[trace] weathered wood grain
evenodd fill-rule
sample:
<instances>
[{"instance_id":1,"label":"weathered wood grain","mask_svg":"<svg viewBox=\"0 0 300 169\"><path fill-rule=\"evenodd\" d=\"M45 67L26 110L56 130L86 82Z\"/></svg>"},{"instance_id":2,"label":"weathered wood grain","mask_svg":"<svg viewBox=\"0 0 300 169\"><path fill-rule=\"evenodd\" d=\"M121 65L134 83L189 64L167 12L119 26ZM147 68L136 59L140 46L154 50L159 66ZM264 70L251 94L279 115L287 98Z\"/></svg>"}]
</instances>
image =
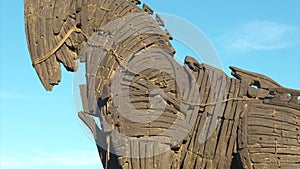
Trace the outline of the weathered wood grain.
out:
<instances>
[{"instance_id":1,"label":"weathered wood grain","mask_svg":"<svg viewBox=\"0 0 300 169\"><path fill-rule=\"evenodd\" d=\"M170 42L173 38L168 30L162 30L165 24L158 14L153 17L154 12L148 5L136 6L142 2L138 0L99 0L69 0L65 1L51 0L47 1L43 0L34 1L30 0L24 1L26 35L32 63L45 89L50 90L61 81L60 62L68 71L76 71L78 66L78 58L86 64L86 84L80 86L83 109L79 114L80 119L86 124L91 131L96 142L100 158L105 168L151 169L180 168L216 169L237 168L300 168L300 113L299 90L286 89L273 80L263 75L243 70L235 67L231 67L234 78L230 78L222 71L205 64L201 64L191 57L186 57L184 66L177 64L173 57L175 51ZM132 105L131 109L121 109L127 106ZM138 120L153 119L142 123ZM113 99L119 99L118 103ZM100 121L99 125L96 120Z\"/></svg>"}]
</instances>

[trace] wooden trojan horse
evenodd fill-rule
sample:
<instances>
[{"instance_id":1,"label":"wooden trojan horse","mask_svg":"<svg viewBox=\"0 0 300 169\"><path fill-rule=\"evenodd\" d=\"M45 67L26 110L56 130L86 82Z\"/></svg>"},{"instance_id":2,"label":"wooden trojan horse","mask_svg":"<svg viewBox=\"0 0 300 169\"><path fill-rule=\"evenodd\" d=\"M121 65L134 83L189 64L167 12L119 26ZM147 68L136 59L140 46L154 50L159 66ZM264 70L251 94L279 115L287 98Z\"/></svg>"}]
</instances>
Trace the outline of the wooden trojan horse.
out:
<instances>
[{"instance_id":1,"label":"wooden trojan horse","mask_svg":"<svg viewBox=\"0 0 300 169\"><path fill-rule=\"evenodd\" d=\"M163 30L164 24L159 15L153 16L153 10L146 5L140 5L140 0L25 0L25 17L27 41L33 65L45 89L50 90L61 81L61 63L68 71L77 71L78 61L85 62L86 70L86 83L80 86L83 109L79 116L92 132L97 145L100 158L104 167L114 169L120 168L131 169L158 169L177 168L187 169L196 168L201 169L258 168L300 168L300 104L298 99L300 91L285 88L266 76L231 67L233 78L229 78L224 72L205 64L200 64L191 57L186 57L184 66L178 64L173 57L175 51L170 42L172 38L168 32ZM101 123L97 124L98 119Z\"/></svg>"}]
</instances>

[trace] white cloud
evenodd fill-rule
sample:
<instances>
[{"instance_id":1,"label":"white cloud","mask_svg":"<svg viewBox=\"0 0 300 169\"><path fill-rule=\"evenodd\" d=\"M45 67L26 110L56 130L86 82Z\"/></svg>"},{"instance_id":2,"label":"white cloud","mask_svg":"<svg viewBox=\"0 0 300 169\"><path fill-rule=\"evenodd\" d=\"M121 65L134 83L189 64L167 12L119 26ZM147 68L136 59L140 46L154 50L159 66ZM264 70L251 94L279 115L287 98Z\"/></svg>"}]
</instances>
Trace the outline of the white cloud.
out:
<instances>
[{"instance_id":1,"label":"white cloud","mask_svg":"<svg viewBox=\"0 0 300 169\"><path fill-rule=\"evenodd\" d=\"M100 167L100 160L96 150L92 152L86 151L79 151L59 152L51 153L39 151L34 153L26 154L10 153L10 156L2 155L0 162L0 169L29 169L52 168L86 168L90 168L94 166Z\"/></svg>"},{"instance_id":2,"label":"white cloud","mask_svg":"<svg viewBox=\"0 0 300 169\"><path fill-rule=\"evenodd\" d=\"M226 35L225 41L225 48L231 51L242 50L269 50L282 49L292 47L300 44L300 28L268 21L255 21L249 22L244 24L233 30L230 34Z\"/></svg>"}]
</instances>

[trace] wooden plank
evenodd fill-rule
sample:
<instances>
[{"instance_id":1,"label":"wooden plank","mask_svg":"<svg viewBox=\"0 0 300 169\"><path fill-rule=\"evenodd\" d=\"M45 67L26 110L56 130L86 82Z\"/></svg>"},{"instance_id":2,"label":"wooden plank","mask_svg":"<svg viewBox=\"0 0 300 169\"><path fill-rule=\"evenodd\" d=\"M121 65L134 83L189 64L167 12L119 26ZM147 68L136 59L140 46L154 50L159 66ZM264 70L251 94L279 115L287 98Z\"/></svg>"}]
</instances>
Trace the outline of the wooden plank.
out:
<instances>
[{"instance_id":1,"label":"wooden plank","mask_svg":"<svg viewBox=\"0 0 300 169\"><path fill-rule=\"evenodd\" d=\"M191 137L188 141L188 144L187 149L190 151L197 153L196 150L198 149L195 147L199 142L198 143L199 139L198 141L199 138L197 136L198 130L200 133L201 129L199 126L200 120L201 122L202 114L199 114L197 117L194 125L191 132L190 133Z\"/></svg>"},{"instance_id":2,"label":"wooden plank","mask_svg":"<svg viewBox=\"0 0 300 169\"><path fill-rule=\"evenodd\" d=\"M299 117L300 119L300 116L297 110L286 107L277 106L265 104L255 104L254 108L255 107L263 109L267 109L268 111L266 112L270 112L270 110L274 111L275 108L276 113L275 111L275 115L278 110L279 114L280 112L284 112L281 114L288 114L286 115L290 114L290 116L298 118Z\"/></svg>"},{"instance_id":3,"label":"wooden plank","mask_svg":"<svg viewBox=\"0 0 300 169\"><path fill-rule=\"evenodd\" d=\"M220 132L218 136L218 145L216 148L216 152L215 152L218 158L222 161L223 154L225 154L226 149L226 144L229 137L225 137L228 136L226 133L227 132L229 123L228 120L225 119L225 113L227 109L228 102L224 102L223 104L222 102L222 107L220 111L222 111L223 114L220 117L221 124L220 128ZM223 87L220 91L221 93L224 88L225 88L225 93L221 100L223 100L228 98L230 93L230 89L231 79L230 79L226 77L224 81L224 83L222 83L222 87Z\"/></svg>"},{"instance_id":4,"label":"wooden plank","mask_svg":"<svg viewBox=\"0 0 300 169\"><path fill-rule=\"evenodd\" d=\"M216 149L216 153L219 158L222 158L226 151L227 140L229 139L229 135L227 134L226 134L228 129L229 123L229 121L227 120L223 120L222 124L221 122L221 127L220 127L221 129L220 134L218 140L218 145Z\"/></svg>"},{"instance_id":5,"label":"wooden plank","mask_svg":"<svg viewBox=\"0 0 300 169\"><path fill-rule=\"evenodd\" d=\"M54 26L53 31L55 35L57 35L59 34L61 29L62 29L63 24L67 17L68 12L67 11L69 10L70 2L72 1L68 0L66 1L57 1L55 2L54 11Z\"/></svg>"},{"instance_id":6,"label":"wooden plank","mask_svg":"<svg viewBox=\"0 0 300 169\"><path fill-rule=\"evenodd\" d=\"M215 169L216 167L215 165L214 167L212 160L208 160L207 159L205 168L208 169Z\"/></svg>"},{"instance_id":7,"label":"wooden plank","mask_svg":"<svg viewBox=\"0 0 300 169\"><path fill-rule=\"evenodd\" d=\"M233 104L236 102L232 101L228 101L225 108L224 119L233 119L236 104ZM230 87L228 97L227 99L236 97L236 81L235 79L231 79L230 81L230 85L229 85Z\"/></svg>"},{"instance_id":8,"label":"wooden plank","mask_svg":"<svg viewBox=\"0 0 300 169\"><path fill-rule=\"evenodd\" d=\"M171 162L173 158L173 153L169 152L171 151L166 151L168 152L165 152L161 154L160 153L158 157L155 157L154 162L155 160L154 168L158 168L156 169L163 168L171 168L171 164L172 164ZM167 145L162 144L158 143L159 144L154 144L156 145L154 151L155 154L158 154L158 152L162 152L160 151L168 148ZM169 162L166 162L167 161Z\"/></svg>"},{"instance_id":9,"label":"wooden plank","mask_svg":"<svg viewBox=\"0 0 300 169\"><path fill-rule=\"evenodd\" d=\"M269 169L273 168L276 169L274 168L278 168L280 167L276 164L257 164L253 166L253 169L258 169L267 168L271 168Z\"/></svg>"},{"instance_id":10,"label":"wooden plank","mask_svg":"<svg viewBox=\"0 0 300 169\"><path fill-rule=\"evenodd\" d=\"M141 1L139 0L130 0L130 2L136 5L142 4L141 3Z\"/></svg>"},{"instance_id":11,"label":"wooden plank","mask_svg":"<svg viewBox=\"0 0 300 169\"><path fill-rule=\"evenodd\" d=\"M190 151L187 151L186 156L185 154L183 165L182 163L182 168L195 168L195 166L194 166L197 159L197 154L194 153Z\"/></svg>"},{"instance_id":12,"label":"wooden plank","mask_svg":"<svg viewBox=\"0 0 300 169\"><path fill-rule=\"evenodd\" d=\"M268 135L275 136L283 138L297 139L298 137L296 136L300 135L299 130L298 131L296 127L295 130L296 131L287 131L281 128L283 126L277 126L275 125L271 126L267 126L256 125L252 126L247 126L248 130L248 133L252 135Z\"/></svg>"},{"instance_id":13,"label":"wooden plank","mask_svg":"<svg viewBox=\"0 0 300 169\"><path fill-rule=\"evenodd\" d=\"M123 17L124 16L133 14L142 12L142 9L135 5L129 5L131 6L126 6L128 7L124 9L119 13L120 17ZM127 1L126 3L128 3Z\"/></svg>"},{"instance_id":14,"label":"wooden plank","mask_svg":"<svg viewBox=\"0 0 300 169\"><path fill-rule=\"evenodd\" d=\"M76 13L79 13L81 11L82 7L82 1L84 0L76 0Z\"/></svg>"},{"instance_id":15,"label":"wooden plank","mask_svg":"<svg viewBox=\"0 0 300 169\"><path fill-rule=\"evenodd\" d=\"M202 85L204 77L204 73L203 69L201 69L197 71L198 73L197 72L196 82L199 88L199 90L201 85ZM199 91L200 93L200 90Z\"/></svg>"},{"instance_id":16,"label":"wooden plank","mask_svg":"<svg viewBox=\"0 0 300 169\"><path fill-rule=\"evenodd\" d=\"M295 104L281 101L282 100L277 101L279 100L264 100L264 103L277 106L285 107L293 109L300 110L300 108L299 104Z\"/></svg>"},{"instance_id":17,"label":"wooden plank","mask_svg":"<svg viewBox=\"0 0 300 169\"><path fill-rule=\"evenodd\" d=\"M89 13L88 6L88 0L82 0L82 3L80 15L80 20L81 30L87 34L89 36L91 36L93 32L92 31L89 27L90 25L88 20L88 16L87 14Z\"/></svg>"},{"instance_id":18,"label":"wooden plank","mask_svg":"<svg viewBox=\"0 0 300 169\"><path fill-rule=\"evenodd\" d=\"M284 147L280 148L282 147L277 148L277 154L282 154L297 155L297 156L300 155L300 150L299 146L287 146L289 147ZM275 146L270 146L268 147L250 147L249 150L250 153L268 153L275 154Z\"/></svg>"},{"instance_id":19,"label":"wooden plank","mask_svg":"<svg viewBox=\"0 0 300 169\"><path fill-rule=\"evenodd\" d=\"M207 117L208 116L207 112L204 112L201 117L200 122L198 126L197 132L195 136L194 143L194 148L193 152L194 152L200 155L200 156L204 156L203 152L205 141L205 140L207 129L208 124Z\"/></svg>"},{"instance_id":20,"label":"wooden plank","mask_svg":"<svg viewBox=\"0 0 300 169\"><path fill-rule=\"evenodd\" d=\"M297 124L289 124L286 120L285 122L283 121L279 123L280 122L277 122L271 118L268 118L262 119L262 117L249 115L248 118L248 125L253 126L271 127L274 128L274 124L276 128L277 126L278 128L279 129L289 131L293 131L297 130Z\"/></svg>"},{"instance_id":21,"label":"wooden plank","mask_svg":"<svg viewBox=\"0 0 300 169\"><path fill-rule=\"evenodd\" d=\"M152 15L154 12L148 5L144 4L143 5L143 10L149 14Z\"/></svg>"},{"instance_id":22,"label":"wooden plank","mask_svg":"<svg viewBox=\"0 0 300 169\"><path fill-rule=\"evenodd\" d=\"M146 157L144 168L155 168L154 161L154 146L155 146L153 142L151 144L147 143L145 149L146 147L145 151L146 155L147 159Z\"/></svg>"},{"instance_id":23,"label":"wooden plank","mask_svg":"<svg viewBox=\"0 0 300 169\"><path fill-rule=\"evenodd\" d=\"M139 155L140 164L140 168L145 168L147 167L146 164L147 159L146 154L146 146L147 144L151 144L149 141L148 143L141 140L139 142L139 149L140 157Z\"/></svg>"},{"instance_id":24,"label":"wooden plank","mask_svg":"<svg viewBox=\"0 0 300 169\"><path fill-rule=\"evenodd\" d=\"M202 94L200 90L200 98L202 98L201 100L201 104L209 103L212 100L209 100L209 98L210 90L212 89L211 84L212 84L213 76L214 75L213 71L209 71L207 68L205 71L207 74L207 78L204 80L206 80L206 84L205 88L203 85L204 89L204 90Z\"/></svg>"},{"instance_id":25,"label":"wooden plank","mask_svg":"<svg viewBox=\"0 0 300 169\"><path fill-rule=\"evenodd\" d=\"M196 158L197 158L195 164L195 168L200 169L202 165L203 158L202 157L198 155Z\"/></svg>"},{"instance_id":26,"label":"wooden plank","mask_svg":"<svg viewBox=\"0 0 300 169\"><path fill-rule=\"evenodd\" d=\"M276 82L270 78L265 76L261 74L256 73L247 71L231 66L230 65L230 69L232 70L232 75L238 79L242 80L246 82L250 85L258 83L259 86L257 87L267 89L269 88L280 87L282 86L280 85Z\"/></svg>"},{"instance_id":27,"label":"wooden plank","mask_svg":"<svg viewBox=\"0 0 300 169\"><path fill-rule=\"evenodd\" d=\"M131 139L130 143L131 155L131 163L133 168L140 169L140 158L138 158L139 156L139 143L138 139Z\"/></svg>"},{"instance_id":28,"label":"wooden plank","mask_svg":"<svg viewBox=\"0 0 300 169\"><path fill-rule=\"evenodd\" d=\"M157 14L156 13L155 19L158 24L163 27L165 26L165 23L163 19Z\"/></svg>"},{"instance_id":29,"label":"wooden plank","mask_svg":"<svg viewBox=\"0 0 300 169\"><path fill-rule=\"evenodd\" d=\"M300 156L298 155L279 154L262 153L257 153L253 154L250 154L251 160L254 163L263 163L267 164L278 163L276 162L280 161L280 163L299 163L300 161Z\"/></svg>"},{"instance_id":30,"label":"wooden plank","mask_svg":"<svg viewBox=\"0 0 300 169\"><path fill-rule=\"evenodd\" d=\"M286 122L289 124L293 125L297 124L297 120L300 119L300 115L297 113L298 111L289 109L291 110L286 111L280 107L271 106L261 105L263 104L258 105L257 104L253 105L250 112L249 112L251 116L255 116L265 118L271 118L279 122ZM266 112L263 112L264 111Z\"/></svg>"},{"instance_id":31,"label":"wooden plank","mask_svg":"<svg viewBox=\"0 0 300 169\"><path fill-rule=\"evenodd\" d=\"M238 139L237 142L238 140L238 148L241 149L247 148L249 144L248 142L248 138L251 133L249 127L248 125L247 127L247 117L246 115L242 117L239 121ZM245 113L247 113L247 110L249 109L246 109Z\"/></svg>"},{"instance_id":32,"label":"wooden plank","mask_svg":"<svg viewBox=\"0 0 300 169\"><path fill-rule=\"evenodd\" d=\"M215 157L215 152L217 147L217 143L220 130L221 122L220 120L219 122L219 118L223 116L224 109L222 105L223 104L215 104L211 109L210 113L212 117L211 120L209 128L210 132L213 130L212 134L206 142L205 146L205 150L204 157L211 159L214 159ZM226 85L226 81L220 80L223 76L223 74L219 74L218 72L214 72L216 73L214 78L216 79L216 82L212 82L217 84L216 85L215 89L211 90L213 97L212 103L213 102L217 102L220 100L224 100L225 90L224 86ZM213 84L212 87L214 86Z\"/></svg>"},{"instance_id":33,"label":"wooden plank","mask_svg":"<svg viewBox=\"0 0 300 169\"><path fill-rule=\"evenodd\" d=\"M87 113L89 112L88 107L87 92L86 85L81 85L79 86L80 92L80 94L82 102L83 111L86 113Z\"/></svg>"},{"instance_id":34,"label":"wooden plank","mask_svg":"<svg viewBox=\"0 0 300 169\"><path fill-rule=\"evenodd\" d=\"M242 103L239 101L235 101L234 104L236 107L234 111L233 124L232 131L231 129L230 140L227 149L226 155L229 156L233 153L235 148L234 145L236 141L237 135L237 129L239 122L240 115L242 108ZM234 96L235 98L238 97L239 93L243 93L241 92L240 91L242 86L241 85L242 82L238 80L236 80L236 87Z\"/></svg>"},{"instance_id":35,"label":"wooden plank","mask_svg":"<svg viewBox=\"0 0 300 169\"><path fill-rule=\"evenodd\" d=\"M61 70L59 62L57 61L55 55L49 58L50 62L51 66L52 64L53 78L51 78L50 84L53 85L58 85L61 80Z\"/></svg>"},{"instance_id":36,"label":"wooden plank","mask_svg":"<svg viewBox=\"0 0 300 169\"><path fill-rule=\"evenodd\" d=\"M173 40L173 38L169 31L166 29L165 28L165 32L167 36L167 37L169 40Z\"/></svg>"},{"instance_id":37,"label":"wooden plank","mask_svg":"<svg viewBox=\"0 0 300 169\"><path fill-rule=\"evenodd\" d=\"M126 56L133 54L131 53L135 53L138 51L142 49L146 46L148 46L152 44L154 44L158 47L162 48L171 52L171 49L164 43L166 43L164 37L163 39L162 35L153 34L146 33L148 34L143 34L132 36L128 38L123 42L120 43L125 45L123 46L117 50L119 54L120 53L121 53ZM143 43L144 43L144 45L140 44ZM133 43L134 42L136 43Z\"/></svg>"},{"instance_id":38,"label":"wooden plank","mask_svg":"<svg viewBox=\"0 0 300 169\"><path fill-rule=\"evenodd\" d=\"M299 167L299 164L282 164L278 165L280 164L276 164L272 163L274 164L256 164L252 167L255 169L268 168L279 168L290 169Z\"/></svg>"},{"instance_id":39,"label":"wooden plank","mask_svg":"<svg viewBox=\"0 0 300 169\"><path fill-rule=\"evenodd\" d=\"M113 1L105 0L103 1L99 1L94 4L89 4L88 6L89 12L93 14L94 17L90 17L93 19L93 22L89 22L92 26L93 24L95 28L99 28L104 25L102 24L106 18L106 13L110 11L106 11L108 10L113 10L109 7L115 2Z\"/></svg>"},{"instance_id":40,"label":"wooden plank","mask_svg":"<svg viewBox=\"0 0 300 169\"><path fill-rule=\"evenodd\" d=\"M44 57L43 56L45 52L44 49L43 40L41 37L41 36L44 32L43 33L43 28L38 25L39 24L42 22L43 18L42 18L39 13L38 17L35 18L36 22L34 25L35 25L35 33L33 38L36 48L37 59L38 58ZM52 88L52 87L49 83L49 74L47 68L47 66L45 62L41 62L43 63L40 63L38 67L39 67L40 77L41 80L44 86L47 90L51 90ZM40 8L42 8L43 4L42 2L41 2L37 4L36 9L37 12L40 12Z\"/></svg>"},{"instance_id":41,"label":"wooden plank","mask_svg":"<svg viewBox=\"0 0 300 169\"><path fill-rule=\"evenodd\" d=\"M278 146L290 145L293 146L299 146L299 143L297 139L283 138L277 136L265 135L261 134L263 135L250 135L250 137L248 137L248 141L249 145L257 146L259 145L264 146L275 145L275 141L277 141Z\"/></svg>"},{"instance_id":42,"label":"wooden plank","mask_svg":"<svg viewBox=\"0 0 300 169\"><path fill-rule=\"evenodd\" d=\"M122 6L121 5L122 9L118 14L121 18L122 17L126 15L129 15L138 11L142 11L138 8L138 9L137 11L137 7L126 1L125 2Z\"/></svg>"},{"instance_id":43,"label":"wooden plank","mask_svg":"<svg viewBox=\"0 0 300 169\"><path fill-rule=\"evenodd\" d=\"M50 47L49 49L48 39L46 39L47 37L48 32L51 32L51 27L48 26L47 21L48 19L45 17L39 17L40 31L39 41L40 49L40 57L42 57L52 49ZM41 69L46 69L47 75L48 73L48 78L45 83L48 83L50 87L53 84L55 84L55 79L53 72L53 67L49 58L45 61L45 67ZM49 6L51 2L42 2L41 4L41 8L47 10L41 10L40 13L41 11L40 15L44 16L47 15L52 12L47 6Z\"/></svg>"}]
</instances>

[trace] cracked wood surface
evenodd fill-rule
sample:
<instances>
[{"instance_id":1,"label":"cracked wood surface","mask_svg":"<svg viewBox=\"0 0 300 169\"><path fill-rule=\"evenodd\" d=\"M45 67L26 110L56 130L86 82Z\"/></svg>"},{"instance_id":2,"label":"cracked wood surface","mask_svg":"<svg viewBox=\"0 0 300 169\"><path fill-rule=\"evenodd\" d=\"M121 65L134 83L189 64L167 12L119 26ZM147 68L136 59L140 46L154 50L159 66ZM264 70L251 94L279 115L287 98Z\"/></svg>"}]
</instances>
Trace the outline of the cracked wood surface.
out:
<instances>
[{"instance_id":1,"label":"cracked wood surface","mask_svg":"<svg viewBox=\"0 0 300 169\"><path fill-rule=\"evenodd\" d=\"M165 22L148 5L136 6L142 3L138 0L127 1L123 0L67 0L63 1L53 0L25 0L25 20L27 41L33 65L45 89L50 90L61 81L61 62L68 71L76 71L78 66L78 59L86 64L86 84L80 86L83 109L79 116L92 132L97 145L100 158L105 168L145 169L188 168L210 169L243 168L300 168L300 104L298 98L300 94L300 90L286 89L273 80L263 75L243 70L235 67L231 67L234 78L230 78L222 71L205 64L201 64L191 57L186 57L184 66L179 65L173 58L175 51L170 42L172 37L167 30L162 30ZM125 117L120 107L132 106L135 111L127 111ZM96 123L95 119L100 119L100 126ZM111 100L118 99L118 104ZM149 68L149 64L156 65ZM153 108L154 103L159 106ZM127 117L134 117L135 121ZM122 94L126 96L124 101Z\"/></svg>"}]
</instances>

